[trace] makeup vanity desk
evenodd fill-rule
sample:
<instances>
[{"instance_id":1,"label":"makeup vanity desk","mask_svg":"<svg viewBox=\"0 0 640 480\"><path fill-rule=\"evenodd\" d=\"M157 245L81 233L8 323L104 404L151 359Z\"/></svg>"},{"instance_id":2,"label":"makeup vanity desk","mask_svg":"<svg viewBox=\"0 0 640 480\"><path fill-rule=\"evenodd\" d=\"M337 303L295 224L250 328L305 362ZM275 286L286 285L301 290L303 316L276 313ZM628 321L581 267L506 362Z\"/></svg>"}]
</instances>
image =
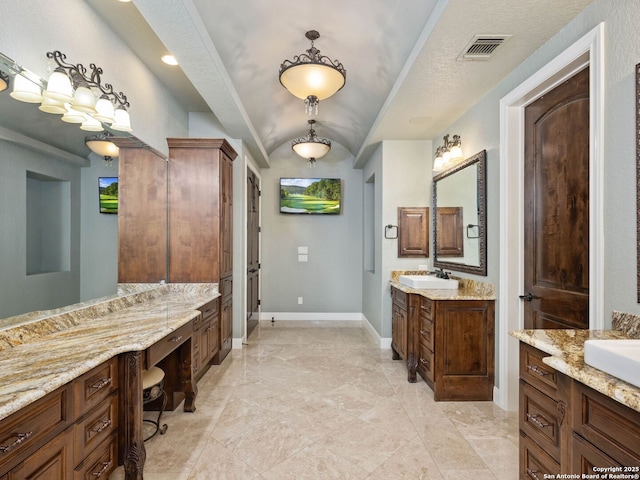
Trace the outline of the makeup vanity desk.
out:
<instances>
[{"instance_id":1,"label":"makeup vanity desk","mask_svg":"<svg viewBox=\"0 0 640 480\"><path fill-rule=\"evenodd\" d=\"M194 411L197 389L192 361L194 355L194 324L202 319L202 311L219 301L218 284L186 284L152 285L121 285L117 295L46 312L36 312L0 321L0 480L51 478L72 479L85 478L106 478L120 464L124 465L126 479L141 479L146 456L142 428L142 372L166 357L176 357L177 372L166 372L173 380L170 394L182 395L185 411ZM23 321L17 326L9 326L16 320Z\"/></svg>"}]
</instances>

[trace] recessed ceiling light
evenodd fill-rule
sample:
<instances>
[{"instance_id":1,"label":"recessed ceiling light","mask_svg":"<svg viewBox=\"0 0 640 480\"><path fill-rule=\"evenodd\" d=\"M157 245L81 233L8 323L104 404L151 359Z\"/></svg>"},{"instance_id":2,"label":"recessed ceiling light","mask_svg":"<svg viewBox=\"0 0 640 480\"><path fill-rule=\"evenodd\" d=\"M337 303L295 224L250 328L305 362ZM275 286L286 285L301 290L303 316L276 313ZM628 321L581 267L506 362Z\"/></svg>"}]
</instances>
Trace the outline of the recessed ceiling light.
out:
<instances>
[{"instance_id":1,"label":"recessed ceiling light","mask_svg":"<svg viewBox=\"0 0 640 480\"><path fill-rule=\"evenodd\" d=\"M166 54L161 57L161 60L165 63L169 65L178 65L178 62L174 56L170 54Z\"/></svg>"},{"instance_id":2,"label":"recessed ceiling light","mask_svg":"<svg viewBox=\"0 0 640 480\"><path fill-rule=\"evenodd\" d=\"M127 3L131 2L131 0L117 0L123 3Z\"/></svg>"}]
</instances>

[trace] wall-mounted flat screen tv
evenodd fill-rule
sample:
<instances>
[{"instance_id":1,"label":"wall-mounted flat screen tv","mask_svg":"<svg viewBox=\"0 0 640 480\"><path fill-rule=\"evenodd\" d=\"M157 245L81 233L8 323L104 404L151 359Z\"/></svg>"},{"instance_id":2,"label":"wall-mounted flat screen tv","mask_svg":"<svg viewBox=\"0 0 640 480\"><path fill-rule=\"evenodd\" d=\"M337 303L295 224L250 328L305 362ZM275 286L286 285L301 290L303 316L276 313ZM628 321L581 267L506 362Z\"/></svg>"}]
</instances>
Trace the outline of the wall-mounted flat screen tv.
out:
<instances>
[{"instance_id":1,"label":"wall-mounted flat screen tv","mask_svg":"<svg viewBox=\"0 0 640 480\"><path fill-rule=\"evenodd\" d=\"M341 209L341 180L337 178L280 178L280 212L287 214L339 214Z\"/></svg>"},{"instance_id":2,"label":"wall-mounted flat screen tv","mask_svg":"<svg viewBox=\"0 0 640 480\"><path fill-rule=\"evenodd\" d=\"M99 177L99 203L100 213L114 214L118 214L118 177Z\"/></svg>"}]
</instances>

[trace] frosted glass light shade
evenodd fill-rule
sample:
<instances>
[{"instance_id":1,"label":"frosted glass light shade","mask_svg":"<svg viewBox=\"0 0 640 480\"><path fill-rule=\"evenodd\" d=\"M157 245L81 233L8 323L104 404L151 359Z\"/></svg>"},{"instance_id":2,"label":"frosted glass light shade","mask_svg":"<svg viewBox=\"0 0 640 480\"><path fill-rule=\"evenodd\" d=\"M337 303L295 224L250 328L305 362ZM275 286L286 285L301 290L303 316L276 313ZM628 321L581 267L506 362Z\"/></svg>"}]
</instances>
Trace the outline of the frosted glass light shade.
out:
<instances>
[{"instance_id":1,"label":"frosted glass light shade","mask_svg":"<svg viewBox=\"0 0 640 480\"><path fill-rule=\"evenodd\" d=\"M81 123L85 121L85 115L82 113L74 109L70 104L65 104L66 110L65 114L61 118L61 120L68 123Z\"/></svg>"},{"instance_id":2,"label":"frosted glass light shade","mask_svg":"<svg viewBox=\"0 0 640 480\"><path fill-rule=\"evenodd\" d=\"M114 122L114 117L115 113L113 103L108 99L106 95L103 95L96 103L95 108L97 113L92 116L99 121L110 124Z\"/></svg>"},{"instance_id":3,"label":"frosted glass light shade","mask_svg":"<svg viewBox=\"0 0 640 480\"><path fill-rule=\"evenodd\" d=\"M330 97L343 87L345 83L345 77L337 69L327 65L310 63L308 64L302 64L290 67L280 74L280 81L285 88L292 94L297 97L304 100L309 96L316 96L320 101Z\"/></svg>"},{"instance_id":4,"label":"frosted glass light shade","mask_svg":"<svg viewBox=\"0 0 640 480\"><path fill-rule=\"evenodd\" d=\"M52 99L48 98L44 98L41 104L38 108L42 111L47 113L56 114L66 114L67 110L63 103L59 101Z\"/></svg>"},{"instance_id":5,"label":"frosted glass light shade","mask_svg":"<svg viewBox=\"0 0 640 480\"><path fill-rule=\"evenodd\" d=\"M41 88L36 84L23 76L19 74L14 77L13 84L13 88L10 94L11 97L17 100L28 103L41 103L43 99Z\"/></svg>"},{"instance_id":6,"label":"frosted glass light shade","mask_svg":"<svg viewBox=\"0 0 640 480\"><path fill-rule=\"evenodd\" d=\"M119 108L115 110L114 121L111 127L114 130L127 132L131 132L132 128L130 122L130 117L128 111L123 108Z\"/></svg>"},{"instance_id":7,"label":"frosted glass light shade","mask_svg":"<svg viewBox=\"0 0 640 480\"><path fill-rule=\"evenodd\" d=\"M117 157L119 154L119 148L113 143L107 139L97 136L101 138L87 137L85 140L87 147L94 153L101 156L113 157Z\"/></svg>"},{"instance_id":8,"label":"frosted glass light shade","mask_svg":"<svg viewBox=\"0 0 640 480\"><path fill-rule=\"evenodd\" d=\"M46 89L43 95L46 98L48 98L62 102L71 103L73 99L73 89L70 80L62 68L58 67L54 71L49 78Z\"/></svg>"},{"instance_id":9,"label":"frosted glass light shade","mask_svg":"<svg viewBox=\"0 0 640 480\"><path fill-rule=\"evenodd\" d=\"M80 129L85 131L100 132L104 130L102 124L96 119L88 115L84 115L85 119L80 127Z\"/></svg>"},{"instance_id":10,"label":"frosted glass light shade","mask_svg":"<svg viewBox=\"0 0 640 480\"><path fill-rule=\"evenodd\" d=\"M92 91L86 86L78 86L74 94L72 105L73 108L78 111L90 114L95 114L96 110L95 106L96 104L96 100L94 95Z\"/></svg>"},{"instance_id":11,"label":"frosted glass light shade","mask_svg":"<svg viewBox=\"0 0 640 480\"><path fill-rule=\"evenodd\" d=\"M331 146L323 143L311 142L304 142L302 143L298 143L292 146L293 150L300 156L307 159L312 158L320 158L327 154L330 150Z\"/></svg>"}]
</instances>

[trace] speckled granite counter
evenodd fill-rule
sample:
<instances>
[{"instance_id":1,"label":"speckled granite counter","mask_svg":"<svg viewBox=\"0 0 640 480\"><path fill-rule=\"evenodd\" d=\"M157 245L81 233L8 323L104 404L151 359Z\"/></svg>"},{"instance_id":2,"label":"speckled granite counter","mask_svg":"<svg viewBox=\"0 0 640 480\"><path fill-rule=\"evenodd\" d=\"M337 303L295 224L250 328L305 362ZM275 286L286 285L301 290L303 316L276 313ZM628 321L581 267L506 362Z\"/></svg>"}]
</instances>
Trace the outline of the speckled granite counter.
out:
<instances>
[{"instance_id":1,"label":"speckled granite counter","mask_svg":"<svg viewBox=\"0 0 640 480\"><path fill-rule=\"evenodd\" d=\"M619 312L613 312L612 321L613 330L521 330L509 332L511 336L550 355L542 361L558 371L635 410L640 412L640 389L588 365L584 363L584 341L591 339L615 339L640 338L640 317Z\"/></svg>"},{"instance_id":2,"label":"speckled granite counter","mask_svg":"<svg viewBox=\"0 0 640 480\"><path fill-rule=\"evenodd\" d=\"M65 384L120 353L145 350L170 333L196 317L200 313L195 309L220 296L217 284L168 284L147 288L125 287L116 295L47 312L39 312L25 316L28 323L0 330L0 420Z\"/></svg>"},{"instance_id":3,"label":"speckled granite counter","mask_svg":"<svg viewBox=\"0 0 640 480\"><path fill-rule=\"evenodd\" d=\"M399 275L426 275L426 271L392 271L390 285L395 288L407 293L417 294L433 300L495 300L495 290L493 285L485 282L480 282L468 279L455 277L450 277L459 281L459 287L457 290L437 289L414 289L398 282Z\"/></svg>"}]
</instances>

